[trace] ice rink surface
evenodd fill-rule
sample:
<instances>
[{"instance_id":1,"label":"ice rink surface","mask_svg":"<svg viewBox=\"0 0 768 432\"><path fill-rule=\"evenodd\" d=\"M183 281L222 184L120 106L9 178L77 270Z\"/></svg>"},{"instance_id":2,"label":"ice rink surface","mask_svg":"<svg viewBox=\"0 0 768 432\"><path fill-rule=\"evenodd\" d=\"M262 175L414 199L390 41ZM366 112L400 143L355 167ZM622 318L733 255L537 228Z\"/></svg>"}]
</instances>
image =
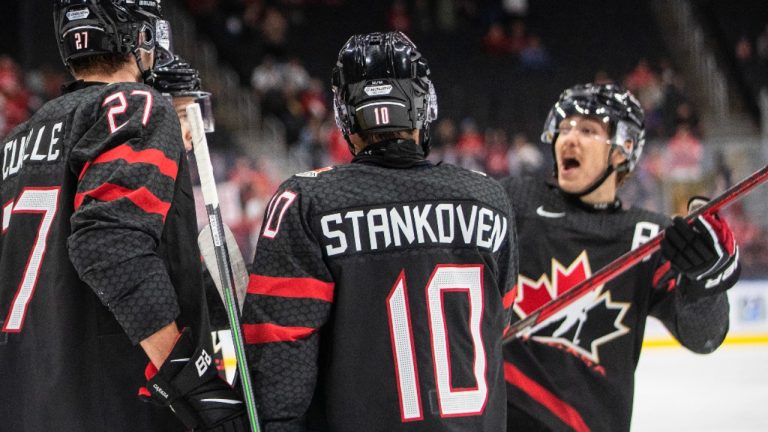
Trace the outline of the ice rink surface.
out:
<instances>
[{"instance_id":1,"label":"ice rink surface","mask_svg":"<svg viewBox=\"0 0 768 432\"><path fill-rule=\"evenodd\" d=\"M686 432L768 432L768 343L743 345L727 344L710 355L697 355L680 347L648 348L643 350L637 371L635 403L632 425L632 432L661 432L665 431Z\"/></svg>"}]
</instances>

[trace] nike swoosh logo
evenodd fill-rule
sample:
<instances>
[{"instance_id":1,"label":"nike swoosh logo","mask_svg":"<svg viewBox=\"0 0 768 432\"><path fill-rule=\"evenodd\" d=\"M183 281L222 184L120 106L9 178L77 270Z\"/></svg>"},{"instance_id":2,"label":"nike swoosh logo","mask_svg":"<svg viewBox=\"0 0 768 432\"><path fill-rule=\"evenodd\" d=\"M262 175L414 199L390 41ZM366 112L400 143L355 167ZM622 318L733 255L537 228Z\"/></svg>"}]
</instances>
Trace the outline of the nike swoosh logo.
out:
<instances>
[{"instance_id":1,"label":"nike swoosh logo","mask_svg":"<svg viewBox=\"0 0 768 432\"><path fill-rule=\"evenodd\" d=\"M551 212L544 210L543 206L539 206L536 210L537 214L543 217L550 218L560 218L565 216L567 214L564 212Z\"/></svg>"}]
</instances>

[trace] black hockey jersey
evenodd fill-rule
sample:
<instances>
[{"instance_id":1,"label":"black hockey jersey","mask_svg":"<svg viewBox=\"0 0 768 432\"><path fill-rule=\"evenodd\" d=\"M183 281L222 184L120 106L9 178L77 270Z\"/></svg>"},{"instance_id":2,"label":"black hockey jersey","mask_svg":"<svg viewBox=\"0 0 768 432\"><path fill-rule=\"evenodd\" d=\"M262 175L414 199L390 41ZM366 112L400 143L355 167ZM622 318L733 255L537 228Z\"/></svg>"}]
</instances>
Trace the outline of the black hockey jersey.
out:
<instances>
[{"instance_id":1,"label":"black hockey jersey","mask_svg":"<svg viewBox=\"0 0 768 432\"><path fill-rule=\"evenodd\" d=\"M174 320L199 332L205 315L191 186L177 117L170 103L151 88L139 83L103 84L74 83L67 94L47 103L27 121L2 140L0 198L2 209L2 234L0 238L0 365L0 431L171 431L184 429L170 411L138 400L137 391L145 382L143 371L148 359L137 343Z\"/></svg>"},{"instance_id":2,"label":"black hockey jersey","mask_svg":"<svg viewBox=\"0 0 768 432\"><path fill-rule=\"evenodd\" d=\"M678 275L658 252L538 326L528 338L514 340L504 346L505 363L504 368L510 406L508 432L522 431L515 418L537 418L543 430L564 431L628 431L631 419L635 369L639 359L647 315L658 317L683 345L696 352L711 352L723 341L728 327L728 303L725 294L695 300L683 300L677 286ZM668 217L636 208L594 210L566 197L555 187L539 180L510 178L502 182L510 196L516 216L520 248L520 267L513 319L522 318L626 252L638 246L658 233L672 222Z\"/></svg>"},{"instance_id":3,"label":"black hockey jersey","mask_svg":"<svg viewBox=\"0 0 768 432\"><path fill-rule=\"evenodd\" d=\"M500 337L508 322L516 271L515 223L501 185L483 175L449 165L434 166L423 161L406 169L389 168L375 163L357 163L298 174L283 183L269 204L256 253L244 314L244 331L260 415L267 431L323 431L343 432L410 431L496 431L503 430L506 399L503 380Z\"/></svg>"}]
</instances>

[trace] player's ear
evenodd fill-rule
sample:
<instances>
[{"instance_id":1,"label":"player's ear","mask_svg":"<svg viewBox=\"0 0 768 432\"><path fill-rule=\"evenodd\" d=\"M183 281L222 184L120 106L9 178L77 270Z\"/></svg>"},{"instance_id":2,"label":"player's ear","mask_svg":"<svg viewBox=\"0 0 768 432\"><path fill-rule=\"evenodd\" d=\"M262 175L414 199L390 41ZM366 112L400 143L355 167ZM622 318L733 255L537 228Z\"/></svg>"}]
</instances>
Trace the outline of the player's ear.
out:
<instances>
[{"instance_id":1,"label":"player's ear","mask_svg":"<svg viewBox=\"0 0 768 432\"><path fill-rule=\"evenodd\" d=\"M622 146L621 151L614 151L611 156L611 160L614 166L617 166L624 162L628 160L626 155L630 154L634 146L633 140L626 140Z\"/></svg>"},{"instance_id":2,"label":"player's ear","mask_svg":"<svg viewBox=\"0 0 768 432\"><path fill-rule=\"evenodd\" d=\"M627 154L631 154L634 147L634 142L631 140L625 140L623 147L624 147L626 155Z\"/></svg>"}]
</instances>

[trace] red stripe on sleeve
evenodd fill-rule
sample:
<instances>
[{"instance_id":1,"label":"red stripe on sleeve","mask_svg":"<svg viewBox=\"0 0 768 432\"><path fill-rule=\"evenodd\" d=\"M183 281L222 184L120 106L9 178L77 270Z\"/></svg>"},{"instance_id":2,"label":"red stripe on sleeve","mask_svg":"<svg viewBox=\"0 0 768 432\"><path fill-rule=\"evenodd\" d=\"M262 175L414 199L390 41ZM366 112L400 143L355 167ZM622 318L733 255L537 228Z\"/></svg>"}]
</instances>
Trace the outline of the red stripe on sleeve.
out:
<instances>
[{"instance_id":1,"label":"red stripe on sleeve","mask_svg":"<svg viewBox=\"0 0 768 432\"><path fill-rule=\"evenodd\" d=\"M510 384L520 389L549 410L562 421L577 432L588 432L590 430L576 409L527 376L514 365L505 361L504 364L504 373L506 381Z\"/></svg>"},{"instance_id":2,"label":"red stripe on sleeve","mask_svg":"<svg viewBox=\"0 0 768 432\"><path fill-rule=\"evenodd\" d=\"M669 271L671 267L671 262L667 261L659 267L656 271L653 277L652 284L655 289L657 287L659 282L664 275Z\"/></svg>"},{"instance_id":3,"label":"red stripe on sleeve","mask_svg":"<svg viewBox=\"0 0 768 432\"><path fill-rule=\"evenodd\" d=\"M101 154L92 161L91 165L119 160L125 160L128 164L141 163L155 165L162 174L175 180L178 172L178 164L173 160L167 157L162 151L155 149L148 149L137 151L126 144L122 144Z\"/></svg>"},{"instance_id":4,"label":"red stripe on sleeve","mask_svg":"<svg viewBox=\"0 0 768 432\"><path fill-rule=\"evenodd\" d=\"M129 200L146 212L160 214L164 220L170 207L170 204L161 200L150 191L144 187L134 190L110 183L105 183L97 188L83 193L76 194L74 203L75 209L79 208L86 196L102 201L113 201L118 199L125 198Z\"/></svg>"},{"instance_id":5,"label":"red stripe on sleeve","mask_svg":"<svg viewBox=\"0 0 768 432\"><path fill-rule=\"evenodd\" d=\"M91 165L91 161L89 161L85 163L78 177L78 181L82 180L83 177L90 166Z\"/></svg>"},{"instance_id":6,"label":"red stripe on sleeve","mask_svg":"<svg viewBox=\"0 0 768 432\"><path fill-rule=\"evenodd\" d=\"M667 286L666 290L668 291L672 291L676 286L677 279L675 278L671 278L668 283Z\"/></svg>"},{"instance_id":7,"label":"red stripe on sleeve","mask_svg":"<svg viewBox=\"0 0 768 432\"><path fill-rule=\"evenodd\" d=\"M295 298L308 298L331 302L333 301L335 283L329 282L325 282L312 278L293 278L273 277L257 275L250 275L247 291L250 294L255 294L271 296Z\"/></svg>"},{"instance_id":8,"label":"red stripe on sleeve","mask_svg":"<svg viewBox=\"0 0 768 432\"><path fill-rule=\"evenodd\" d=\"M518 285L515 285L514 287L503 296L503 308L506 309L510 308L513 304L516 298L518 290Z\"/></svg>"},{"instance_id":9,"label":"red stripe on sleeve","mask_svg":"<svg viewBox=\"0 0 768 432\"><path fill-rule=\"evenodd\" d=\"M263 323L265 324L243 324L243 331L244 339L246 344L259 344L275 342L291 342L307 338L318 330L316 328L302 327L288 327L275 324Z\"/></svg>"}]
</instances>

